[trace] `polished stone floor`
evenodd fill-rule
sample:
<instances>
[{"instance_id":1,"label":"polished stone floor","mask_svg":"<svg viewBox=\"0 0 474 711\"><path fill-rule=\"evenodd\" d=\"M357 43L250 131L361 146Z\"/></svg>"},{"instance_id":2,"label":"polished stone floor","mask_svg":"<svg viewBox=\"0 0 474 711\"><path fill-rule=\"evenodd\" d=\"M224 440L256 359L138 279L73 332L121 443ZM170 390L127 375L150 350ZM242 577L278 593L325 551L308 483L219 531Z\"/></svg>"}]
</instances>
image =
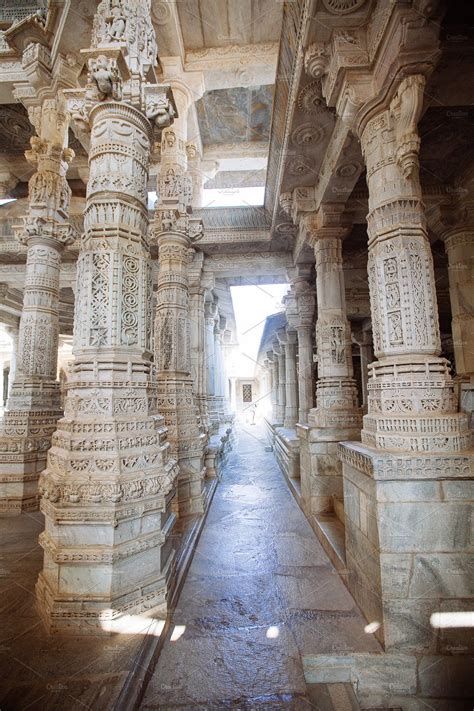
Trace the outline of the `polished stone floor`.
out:
<instances>
[{"instance_id":1,"label":"polished stone floor","mask_svg":"<svg viewBox=\"0 0 474 711\"><path fill-rule=\"evenodd\" d=\"M301 655L347 651L381 651L377 641L363 630L367 623L316 538L305 517L293 497L272 453L268 451L263 426L239 425L236 432L236 440L221 482L217 490L162 651L140 708L179 709L314 709L321 708L308 693L302 670Z\"/></svg>"}]
</instances>

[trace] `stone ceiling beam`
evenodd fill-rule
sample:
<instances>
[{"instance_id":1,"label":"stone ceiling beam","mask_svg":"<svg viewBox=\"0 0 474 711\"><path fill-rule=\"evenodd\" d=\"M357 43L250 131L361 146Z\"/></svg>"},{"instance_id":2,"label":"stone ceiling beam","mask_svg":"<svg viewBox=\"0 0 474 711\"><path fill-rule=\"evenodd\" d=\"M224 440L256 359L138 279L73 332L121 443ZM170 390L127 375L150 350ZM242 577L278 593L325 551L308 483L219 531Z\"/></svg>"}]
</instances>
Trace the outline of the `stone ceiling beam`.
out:
<instances>
[{"instance_id":1,"label":"stone ceiling beam","mask_svg":"<svg viewBox=\"0 0 474 711\"><path fill-rule=\"evenodd\" d=\"M278 58L278 42L236 45L220 47L210 47L197 50L190 50L185 53L184 68L188 71L203 71L207 91L218 89L255 86L274 83Z\"/></svg>"}]
</instances>

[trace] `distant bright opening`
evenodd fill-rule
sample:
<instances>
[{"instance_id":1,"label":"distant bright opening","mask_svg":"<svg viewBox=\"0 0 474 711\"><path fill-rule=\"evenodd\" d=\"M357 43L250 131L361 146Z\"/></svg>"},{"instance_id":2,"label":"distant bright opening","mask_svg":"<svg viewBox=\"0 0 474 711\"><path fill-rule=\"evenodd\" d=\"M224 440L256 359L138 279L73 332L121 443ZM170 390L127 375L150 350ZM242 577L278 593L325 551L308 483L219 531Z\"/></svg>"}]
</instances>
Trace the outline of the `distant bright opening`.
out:
<instances>
[{"instance_id":1,"label":"distant bright opening","mask_svg":"<svg viewBox=\"0 0 474 711\"><path fill-rule=\"evenodd\" d=\"M248 206L262 206L264 203L264 197L265 189L263 185L259 187L247 187L237 188L215 189L203 189L203 207L225 207Z\"/></svg>"},{"instance_id":2,"label":"distant bright opening","mask_svg":"<svg viewBox=\"0 0 474 711\"><path fill-rule=\"evenodd\" d=\"M260 285L236 286L231 287L231 292L236 322L240 354L239 352L238 372L240 377L252 378L254 374L261 337L267 316L282 310L282 299L289 289L287 284ZM256 272L258 275L258 259L256 259Z\"/></svg>"}]
</instances>

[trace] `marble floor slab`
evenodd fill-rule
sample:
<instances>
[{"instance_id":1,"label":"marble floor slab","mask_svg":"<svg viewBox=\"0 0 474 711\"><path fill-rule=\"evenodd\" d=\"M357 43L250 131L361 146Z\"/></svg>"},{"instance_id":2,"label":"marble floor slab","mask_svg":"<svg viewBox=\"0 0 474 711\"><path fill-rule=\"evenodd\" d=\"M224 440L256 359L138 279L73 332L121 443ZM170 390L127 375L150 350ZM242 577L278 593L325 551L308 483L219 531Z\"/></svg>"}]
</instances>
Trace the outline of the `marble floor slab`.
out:
<instances>
[{"instance_id":1,"label":"marble floor slab","mask_svg":"<svg viewBox=\"0 0 474 711\"><path fill-rule=\"evenodd\" d=\"M236 441L213 501L173 618L169 633L141 705L142 709L317 709L306 688L301 659L301 654L336 651L381 651L377 641L363 630L368 623L358 609L288 488L272 452L265 451L266 441L263 428L239 426L236 431Z\"/></svg>"}]
</instances>

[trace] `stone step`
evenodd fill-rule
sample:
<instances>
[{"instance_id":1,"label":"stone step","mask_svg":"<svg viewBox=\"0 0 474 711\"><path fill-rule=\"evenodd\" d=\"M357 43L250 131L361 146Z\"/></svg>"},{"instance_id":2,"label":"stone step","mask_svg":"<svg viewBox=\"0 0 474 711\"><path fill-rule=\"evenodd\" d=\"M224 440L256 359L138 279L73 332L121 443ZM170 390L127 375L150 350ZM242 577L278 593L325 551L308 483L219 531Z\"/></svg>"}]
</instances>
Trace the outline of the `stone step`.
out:
<instances>
[{"instance_id":1,"label":"stone step","mask_svg":"<svg viewBox=\"0 0 474 711\"><path fill-rule=\"evenodd\" d=\"M338 572L342 575L347 573L346 565L345 546L345 529L344 525L334 513L318 514L313 516L313 529L325 551Z\"/></svg>"},{"instance_id":2,"label":"stone step","mask_svg":"<svg viewBox=\"0 0 474 711\"><path fill-rule=\"evenodd\" d=\"M345 524L344 501L342 496L333 495L333 502L334 512L337 517L344 526Z\"/></svg>"}]
</instances>

